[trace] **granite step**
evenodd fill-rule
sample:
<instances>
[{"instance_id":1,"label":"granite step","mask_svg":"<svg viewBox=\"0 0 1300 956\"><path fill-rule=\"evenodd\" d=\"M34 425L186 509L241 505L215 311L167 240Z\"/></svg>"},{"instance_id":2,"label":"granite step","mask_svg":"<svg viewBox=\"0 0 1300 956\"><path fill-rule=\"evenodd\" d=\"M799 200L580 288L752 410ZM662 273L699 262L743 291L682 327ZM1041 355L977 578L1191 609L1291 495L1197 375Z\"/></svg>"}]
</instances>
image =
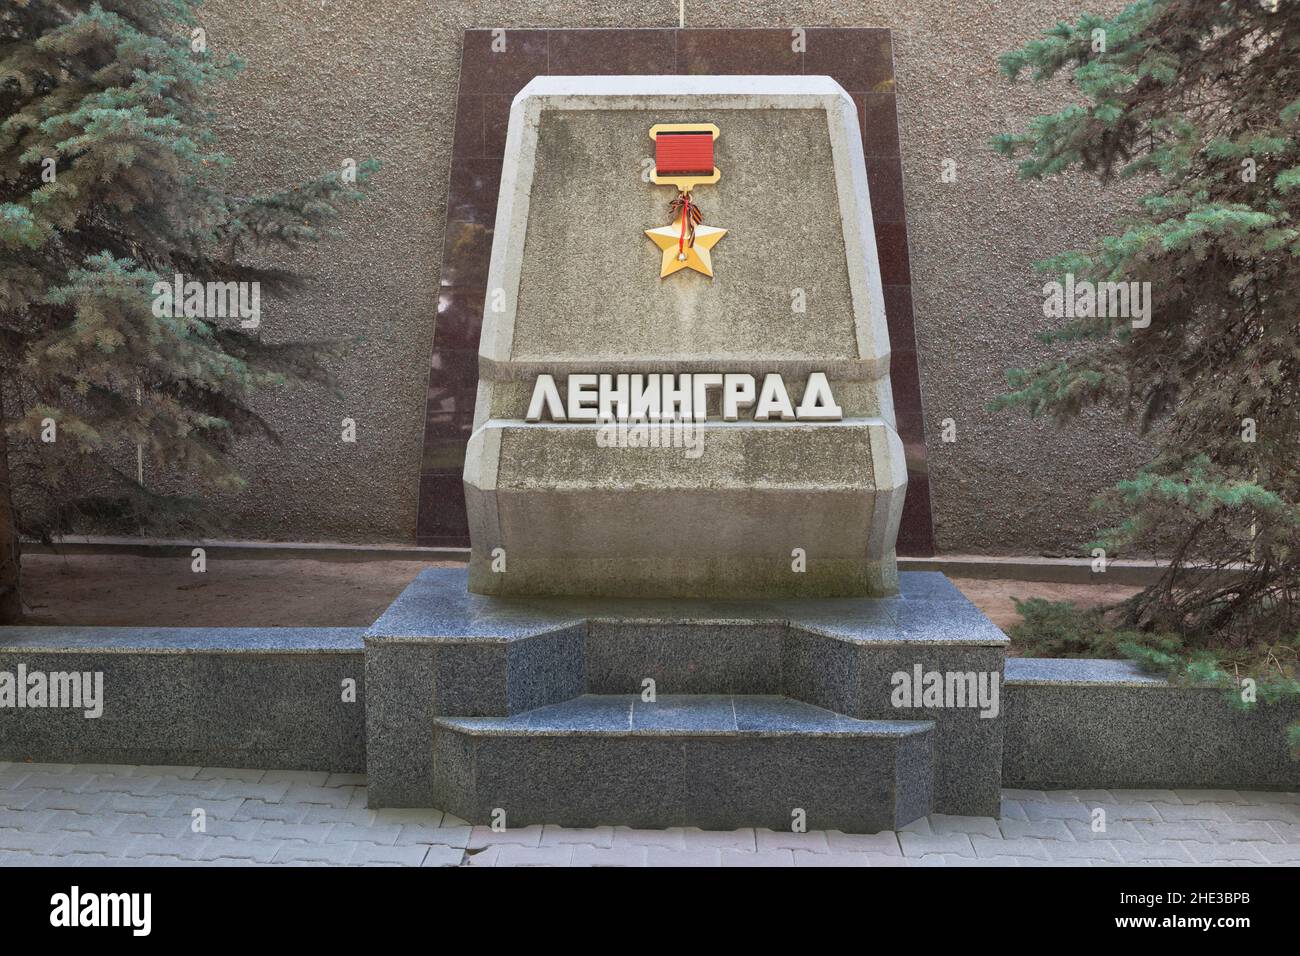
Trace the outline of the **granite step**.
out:
<instances>
[{"instance_id":1,"label":"granite step","mask_svg":"<svg viewBox=\"0 0 1300 956\"><path fill-rule=\"evenodd\" d=\"M438 718L515 716L584 695L634 695L650 690L659 695L781 696L865 721L925 720L934 722L934 813L997 816L1000 806L1004 723L999 692L1007 638L941 574L908 572L899 576L899 597L886 599L767 600L662 600L575 598L499 599L468 592L464 568L431 568L421 573L366 635L366 759L371 807L428 807L434 779L433 724ZM952 686L976 687L976 700L935 703L914 692L902 699L897 691L936 676Z\"/></svg>"},{"instance_id":2,"label":"granite step","mask_svg":"<svg viewBox=\"0 0 1300 956\"><path fill-rule=\"evenodd\" d=\"M897 828L931 812L933 773L933 722L927 721L860 720L781 696L660 695L656 702L644 702L639 695L583 695L565 702L503 717L440 717L434 722L434 805L475 823L489 824L503 815L508 828L543 823L571 826L696 827L720 830L754 826L788 830L800 818L808 828L866 832Z\"/></svg>"}]
</instances>

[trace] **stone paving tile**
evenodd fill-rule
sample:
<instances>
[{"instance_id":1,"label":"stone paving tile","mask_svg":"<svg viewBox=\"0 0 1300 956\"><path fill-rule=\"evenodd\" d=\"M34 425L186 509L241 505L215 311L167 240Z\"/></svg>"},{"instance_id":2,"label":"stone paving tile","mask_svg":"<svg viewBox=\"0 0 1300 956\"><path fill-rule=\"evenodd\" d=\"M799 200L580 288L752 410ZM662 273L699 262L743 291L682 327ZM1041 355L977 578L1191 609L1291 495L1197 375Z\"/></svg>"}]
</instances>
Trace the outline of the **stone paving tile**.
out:
<instances>
[{"instance_id":1,"label":"stone paving tile","mask_svg":"<svg viewBox=\"0 0 1300 956\"><path fill-rule=\"evenodd\" d=\"M1125 841L1136 843L1144 842L1134 824L1107 818L1105 822L1105 829L1101 831L1094 830L1093 824L1075 820L1064 821L1067 827L1075 840L1082 842L1098 841L1113 842Z\"/></svg>"},{"instance_id":2,"label":"stone paving tile","mask_svg":"<svg viewBox=\"0 0 1300 956\"><path fill-rule=\"evenodd\" d=\"M10 769L8 770L0 771L0 790L9 790L16 789L22 785L32 775L32 771L24 769Z\"/></svg>"},{"instance_id":3,"label":"stone paving tile","mask_svg":"<svg viewBox=\"0 0 1300 956\"><path fill-rule=\"evenodd\" d=\"M72 811L84 814L92 814L104 808L129 810L131 806L130 802L140 798L117 794L94 792L43 790L36 800L28 805L28 809L42 810ZM164 806L174 801L175 797L166 797Z\"/></svg>"},{"instance_id":4,"label":"stone paving tile","mask_svg":"<svg viewBox=\"0 0 1300 956\"><path fill-rule=\"evenodd\" d=\"M1263 863L1268 861L1261 851L1262 844L1251 842L1230 842L1221 844L1188 843L1187 847L1194 860L1200 863L1210 863L1228 861L1246 861Z\"/></svg>"},{"instance_id":5,"label":"stone paving tile","mask_svg":"<svg viewBox=\"0 0 1300 956\"><path fill-rule=\"evenodd\" d=\"M192 830L193 821L178 817L162 817L131 813L117 815L114 835L154 835L164 837L177 838Z\"/></svg>"},{"instance_id":6,"label":"stone paving tile","mask_svg":"<svg viewBox=\"0 0 1300 956\"><path fill-rule=\"evenodd\" d=\"M575 848L569 844L549 846L526 846L515 844L500 844L496 866L530 866L566 867L570 864Z\"/></svg>"},{"instance_id":7,"label":"stone paving tile","mask_svg":"<svg viewBox=\"0 0 1300 956\"><path fill-rule=\"evenodd\" d=\"M213 860L224 858L239 859L249 859L261 863L270 863L284 844L274 841L243 840L232 838L211 838L201 842L198 847L198 859Z\"/></svg>"},{"instance_id":8,"label":"stone paving tile","mask_svg":"<svg viewBox=\"0 0 1300 956\"><path fill-rule=\"evenodd\" d=\"M64 793L78 793L95 780L95 774L80 772L69 772L51 771L46 764L44 769L31 771L21 783L23 789L57 790Z\"/></svg>"},{"instance_id":9,"label":"stone paving tile","mask_svg":"<svg viewBox=\"0 0 1300 956\"><path fill-rule=\"evenodd\" d=\"M1012 788L1004 788L1002 791L1003 798L1023 802L1047 802L1047 797L1045 791L1020 789Z\"/></svg>"},{"instance_id":10,"label":"stone paving tile","mask_svg":"<svg viewBox=\"0 0 1300 956\"><path fill-rule=\"evenodd\" d=\"M317 824L291 823L271 820L273 821L251 821L259 827L258 834L262 840L278 840L286 842L320 844L324 843L334 828L334 824Z\"/></svg>"},{"instance_id":11,"label":"stone paving tile","mask_svg":"<svg viewBox=\"0 0 1300 956\"><path fill-rule=\"evenodd\" d=\"M40 832L59 831L67 833L83 833L98 836L105 836L115 832L121 823L120 815L85 814L68 811L53 811L35 829Z\"/></svg>"},{"instance_id":12,"label":"stone paving tile","mask_svg":"<svg viewBox=\"0 0 1300 956\"><path fill-rule=\"evenodd\" d=\"M613 842L613 826L585 829L573 829L550 825L545 825L539 842L541 846L583 844L601 847L611 847Z\"/></svg>"},{"instance_id":13,"label":"stone paving tile","mask_svg":"<svg viewBox=\"0 0 1300 956\"><path fill-rule=\"evenodd\" d=\"M136 835L115 835L97 836L75 833L60 832L52 835L57 837L55 844L44 852L49 856L57 859L51 861L63 866L63 858L78 852L94 853L116 858L125 857L129 848L140 838ZM173 843L179 844L179 840L173 839Z\"/></svg>"},{"instance_id":14,"label":"stone paving tile","mask_svg":"<svg viewBox=\"0 0 1300 956\"><path fill-rule=\"evenodd\" d=\"M0 789L0 809L12 809L17 810L27 808L46 791L30 790L8 790Z\"/></svg>"},{"instance_id":15,"label":"stone paving tile","mask_svg":"<svg viewBox=\"0 0 1300 956\"><path fill-rule=\"evenodd\" d=\"M201 835L212 837L230 837L243 840L261 839L260 830L264 824L260 821L247 821L237 822L215 818L208 818L203 823L203 828L196 832Z\"/></svg>"},{"instance_id":16,"label":"stone paving tile","mask_svg":"<svg viewBox=\"0 0 1300 956\"><path fill-rule=\"evenodd\" d=\"M335 824L326 840L331 843L354 842L394 846L402 830L401 825L377 826L379 825L366 826L348 823Z\"/></svg>"},{"instance_id":17,"label":"stone paving tile","mask_svg":"<svg viewBox=\"0 0 1300 956\"><path fill-rule=\"evenodd\" d=\"M1214 838L1216 842L1259 841L1271 843L1285 843L1280 834L1266 821L1254 821L1245 823L1233 823L1225 824L1214 822L1203 823L1205 831Z\"/></svg>"},{"instance_id":18,"label":"stone paving tile","mask_svg":"<svg viewBox=\"0 0 1300 956\"><path fill-rule=\"evenodd\" d=\"M1300 824L1291 824L1278 821L1268 821L1269 825L1281 838L1283 842L1290 844L1295 844L1300 843Z\"/></svg>"},{"instance_id":19,"label":"stone paving tile","mask_svg":"<svg viewBox=\"0 0 1300 956\"><path fill-rule=\"evenodd\" d=\"M1107 841L1083 842L1043 841L1040 845L1052 860L1109 860L1117 862L1123 861L1114 843Z\"/></svg>"},{"instance_id":20,"label":"stone paving tile","mask_svg":"<svg viewBox=\"0 0 1300 956\"><path fill-rule=\"evenodd\" d=\"M1091 821L1091 808L1081 803L1053 802L1027 803L1023 804L1026 815L1031 821L1060 820L1074 819L1084 821Z\"/></svg>"},{"instance_id":21,"label":"stone paving tile","mask_svg":"<svg viewBox=\"0 0 1300 956\"><path fill-rule=\"evenodd\" d=\"M299 822L308 823L327 823L331 824L348 823L362 825L369 825L375 821L376 812L364 808L344 807L333 807L317 805L305 805L306 811Z\"/></svg>"},{"instance_id":22,"label":"stone paving tile","mask_svg":"<svg viewBox=\"0 0 1300 956\"><path fill-rule=\"evenodd\" d=\"M337 808L347 808L353 804L353 796L360 788L352 786L324 787L299 784L293 784L288 786L280 800L300 803L315 804Z\"/></svg>"},{"instance_id":23,"label":"stone paving tile","mask_svg":"<svg viewBox=\"0 0 1300 956\"><path fill-rule=\"evenodd\" d=\"M1207 821L1232 822L1224 807L1218 805L1203 803L1177 806L1163 805L1158 808L1161 817L1164 821L1173 823L1188 821L1202 822ZM1262 809L1253 807L1243 807L1240 809Z\"/></svg>"},{"instance_id":24,"label":"stone paving tile","mask_svg":"<svg viewBox=\"0 0 1300 956\"><path fill-rule=\"evenodd\" d=\"M884 831L874 834L847 834L840 831L833 830L826 833L830 852L869 852L898 857L903 855L897 834L892 831Z\"/></svg>"},{"instance_id":25,"label":"stone paving tile","mask_svg":"<svg viewBox=\"0 0 1300 956\"><path fill-rule=\"evenodd\" d=\"M1174 791L1170 790L1148 789L1135 789L1122 791L1129 799L1154 803L1172 804L1176 805L1182 802Z\"/></svg>"},{"instance_id":26,"label":"stone paving tile","mask_svg":"<svg viewBox=\"0 0 1300 956\"><path fill-rule=\"evenodd\" d=\"M946 855L975 856L975 850L972 844L972 837L965 834L928 835L900 832L899 838L903 853L906 857L922 857L926 855Z\"/></svg>"},{"instance_id":27,"label":"stone paving tile","mask_svg":"<svg viewBox=\"0 0 1300 956\"><path fill-rule=\"evenodd\" d=\"M1143 840L1148 842L1179 841L1212 842L1214 837L1205 829L1204 825L1198 822L1177 824L1148 824L1138 823L1133 825Z\"/></svg>"},{"instance_id":28,"label":"stone paving tile","mask_svg":"<svg viewBox=\"0 0 1300 956\"><path fill-rule=\"evenodd\" d=\"M1188 790L1181 789L1173 791L1182 804L1221 803L1238 803L1243 802L1240 793L1235 790Z\"/></svg>"},{"instance_id":29,"label":"stone paving tile","mask_svg":"<svg viewBox=\"0 0 1300 956\"><path fill-rule=\"evenodd\" d=\"M787 848L775 848L758 851L753 853L734 850L720 850L722 867L793 867L795 863L792 849Z\"/></svg>"},{"instance_id":30,"label":"stone paving tile","mask_svg":"<svg viewBox=\"0 0 1300 956\"><path fill-rule=\"evenodd\" d=\"M372 822L378 825L408 825L430 827L439 827L443 825L445 816L442 811L433 809L395 808L385 808L372 811L373 815Z\"/></svg>"},{"instance_id":31,"label":"stone paving tile","mask_svg":"<svg viewBox=\"0 0 1300 956\"><path fill-rule=\"evenodd\" d=\"M472 828L468 826L448 826L428 827L416 824L407 824L402 826L398 837L395 842L396 846L417 845L441 845L465 849L470 843Z\"/></svg>"},{"instance_id":32,"label":"stone paving tile","mask_svg":"<svg viewBox=\"0 0 1300 956\"><path fill-rule=\"evenodd\" d=\"M369 810L362 776L303 771L0 764L0 866L55 864L63 866L207 865L578 866L1027 866L1300 865L1300 796L1288 793L1220 791L1004 791L1002 819L933 815L894 831L871 834L738 830L524 827L497 832L433 810ZM203 809L207 832L193 833L194 809ZM1092 831L1092 813L1104 809L1106 831Z\"/></svg>"},{"instance_id":33,"label":"stone paving tile","mask_svg":"<svg viewBox=\"0 0 1300 956\"><path fill-rule=\"evenodd\" d=\"M189 821L202 820L209 821L218 820L235 821L243 804L239 798L220 801L194 801L189 798L182 798L160 815L164 817L179 818Z\"/></svg>"},{"instance_id":34,"label":"stone paving tile","mask_svg":"<svg viewBox=\"0 0 1300 956\"><path fill-rule=\"evenodd\" d=\"M195 786L207 789L220 785L214 781L195 782L173 777L164 777L159 775L143 776L134 776L110 774L97 774L94 780L86 789L98 792L114 792L134 794L143 796L161 785L169 792L178 793L184 792L180 788L184 786Z\"/></svg>"},{"instance_id":35,"label":"stone paving tile","mask_svg":"<svg viewBox=\"0 0 1300 956\"><path fill-rule=\"evenodd\" d=\"M196 865L220 867L247 867L263 865L252 859L230 858L220 858L215 860L196 861L181 865Z\"/></svg>"},{"instance_id":36,"label":"stone paving tile","mask_svg":"<svg viewBox=\"0 0 1300 956\"><path fill-rule=\"evenodd\" d=\"M102 867L115 865L124 866L148 866L154 863L152 859L148 861L116 859L99 854L83 852L76 852L61 858L60 865L71 867ZM157 858L158 865L178 865L181 861L178 857Z\"/></svg>"},{"instance_id":37,"label":"stone paving tile","mask_svg":"<svg viewBox=\"0 0 1300 956\"><path fill-rule=\"evenodd\" d=\"M717 867L721 865L723 851L717 848L695 848L691 849L673 848L651 845L638 847L646 853L645 862L646 867ZM638 848L631 844L620 846L615 845L614 849L629 849Z\"/></svg>"},{"instance_id":38,"label":"stone paving tile","mask_svg":"<svg viewBox=\"0 0 1300 956\"><path fill-rule=\"evenodd\" d=\"M1115 848L1123 861L1133 863L1160 861L1166 861L1182 865L1190 865L1195 862L1188 850L1188 841L1162 841L1158 842L1137 844L1117 841Z\"/></svg>"},{"instance_id":39,"label":"stone paving tile","mask_svg":"<svg viewBox=\"0 0 1300 956\"><path fill-rule=\"evenodd\" d=\"M10 829L0 830L0 851L25 851L37 854L48 853L63 840L68 836L63 833L47 833ZM85 835L79 835L78 839L86 840Z\"/></svg>"},{"instance_id":40,"label":"stone paving tile","mask_svg":"<svg viewBox=\"0 0 1300 956\"><path fill-rule=\"evenodd\" d=\"M248 783L258 783L266 774L267 770L228 768L201 768L193 777L197 779L205 779L229 781L240 781Z\"/></svg>"},{"instance_id":41,"label":"stone paving tile","mask_svg":"<svg viewBox=\"0 0 1300 956\"><path fill-rule=\"evenodd\" d=\"M0 829L6 828L17 829L30 829L39 830L45 821L56 815L60 811L46 810L40 811L4 808L0 810Z\"/></svg>"},{"instance_id":42,"label":"stone paving tile","mask_svg":"<svg viewBox=\"0 0 1300 956\"><path fill-rule=\"evenodd\" d=\"M1285 864L1300 865L1300 844L1260 844L1257 849L1268 862L1275 864Z\"/></svg>"},{"instance_id":43,"label":"stone paving tile","mask_svg":"<svg viewBox=\"0 0 1300 956\"><path fill-rule=\"evenodd\" d=\"M220 790L232 782L214 779L187 779L167 777L124 777L117 780L134 786L124 787L124 792L141 797L160 794L189 797L193 799L217 799Z\"/></svg>"},{"instance_id":44,"label":"stone paving tile","mask_svg":"<svg viewBox=\"0 0 1300 956\"><path fill-rule=\"evenodd\" d=\"M1143 801L1134 801L1122 803L1107 803L1087 804L1090 814L1097 809L1103 810L1108 821L1143 822L1161 822L1163 818L1155 804Z\"/></svg>"},{"instance_id":45,"label":"stone paving tile","mask_svg":"<svg viewBox=\"0 0 1300 956\"><path fill-rule=\"evenodd\" d=\"M237 821L254 820L293 823L302 823L312 806L304 804L270 804L257 800L244 800L230 818Z\"/></svg>"},{"instance_id":46,"label":"stone paving tile","mask_svg":"<svg viewBox=\"0 0 1300 956\"><path fill-rule=\"evenodd\" d=\"M146 777L157 776L181 779L194 779L205 769L197 766L161 765L133 766L117 765L114 772L120 775Z\"/></svg>"},{"instance_id":47,"label":"stone paving tile","mask_svg":"<svg viewBox=\"0 0 1300 956\"><path fill-rule=\"evenodd\" d=\"M1030 865L1032 861L1020 857L1004 856L996 856L982 857L975 859L957 856L944 856L944 866L949 867L1017 867Z\"/></svg>"},{"instance_id":48,"label":"stone paving tile","mask_svg":"<svg viewBox=\"0 0 1300 956\"><path fill-rule=\"evenodd\" d=\"M646 867L648 848L635 846L609 847L586 845L576 845L573 849L573 855L570 865L576 867Z\"/></svg>"},{"instance_id":49,"label":"stone paving tile","mask_svg":"<svg viewBox=\"0 0 1300 956\"><path fill-rule=\"evenodd\" d=\"M47 867L53 865L60 864L61 860L54 859L50 857L23 851L0 849L0 867Z\"/></svg>"},{"instance_id":50,"label":"stone paving tile","mask_svg":"<svg viewBox=\"0 0 1300 956\"><path fill-rule=\"evenodd\" d=\"M688 849L707 848L745 850L752 851L757 848L756 830L744 829L733 831L707 831L696 828L684 828L682 832L683 845Z\"/></svg>"},{"instance_id":51,"label":"stone paving tile","mask_svg":"<svg viewBox=\"0 0 1300 956\"><path fill-rule=\"evenodd\" d=\"M830 867L867 868L871 867L870 855L864 852L830 852L820 853L804 850L794 850L793 855L795 867Z\"/></svg>"},{"instance_id":52,"label":"stone paving tile","mask_svg":"<svg viewBox=\"0 0 1300 956\"><path fill-rule=\"evenodd\" d=\"M1001 804L1001 819L1005 820L1009 819L1016 820L1029 820L1028 816L1024 808L1020 802L1016 800L1003 797Z\"/></svg>"},{"instance_id":53,"label":"stone paving tile","mask_svg":"<svg viewBox=\"0 0 1300 956\"><path fill-rule=\"evenodd\" d=\"M1253 804L1267 804L1272 805L1283 804L1300 805L1300 792L1262 791L1238 791L1243 802Z\"/></svg>"},{"instance_id":54,"label":"stone paving tile","mask_svg":"<svg viewBox=\"0 0 1300 956\"><path fill-rule=\"evenodd\" d=\"M486 826L473 826L467 848L472 850L495 845L517 845L537 847L540 843L543 827L538 825L528 827L510 828L498 831Z\"/></svg>"},{"instance_id":55,"label":"stone paving tile","mask_svg":"<svg viewBox=\"0 0 1300 956\"><path fill-rule=\"evenodd\" d=\"M330 848L323 844L303 843L284 843L276 852L273 860L279 864L305 864L305 862L326 862L326 864L344 864L351 861L352 853L356 852L356 845L349 843L334 844Z\"/></svg>"},{"instance_id":56,"label":"stone paving tile","mask_svg":"<svg viewBox=\"0 0 1300 956\"><path fill-rule=\"evenodd\" d=\"M1076 790L1070 791L1079 801L1089 805L1110 804L1118 803L1111 791L1094 789L1092 790Z\"/></svg>"},{"instance_id":57,"label":"stone paving tile","mask_svg":"<svg viewBox=\"0 0 1300 956\"><path fill-rule=\"evenodd\" d=\"M460 866L464 858L464 850L459 846L429 846L420 866L425 867L453 867Z\"/></svg>"},{"instance_id":58,"label":"stone paving tile","mask_svg":"<svg viewBox=\"0 0 1300 956\"><path fill-rule=\"evenodd\" d=\"M334 787L349 786L358 787L365 786L367 782L365 774L356 774L330 773L322 786L329 787Z\"/></svg>"},{"instance_id":59,"label":"stone paving tile","mask_svg":"<svg viewBox=\"0 0 1300 956\"><path fill-rule=\"evenodd\" d=\"M1009 839L1030 838L1064 840L1073 840L1074 837L1066 822L1059 819L1050 819L1037 821L1019 820L1009 820L1004 818L1000 823L1001 835ZM1073 824L1079 821L1068 821Z\"/></svg>"},{"instance_id":60,"label":"stone paving tile","mask_svg":"<svg viewBox=\"0 0 1300 956\"><path fill-rule=\"evenodd\" d=\"M805 850L813 852L829 852L829 846L826 834L822 831L796 832L774 831L767 829L756 829L755 834L757 852L761 853L768 850L784 849L795 850Z\"/></svg>"},{"instance_id":61,"label":"stone paving tile","mask_svg":"<svg viewBox=\"0 0 1300 956\"><path fill-rule=\"evenodd\" d=\"M325 771L282 771L272 770L266 772L260 782L263 785L268 785L281 783L292 784L303 784L313 786L326 786L331 775ZM360 783L364 785L364 778Z\"/></svg>"},{"instance_id":62,"label":"stone paving tile","mask_svg":"<svg viewBox=\"0 0 1300 956\"><path fill-rule=\"evenodd\" d=\"M356 865L392 865L417 867L422 864L428 852L428 847L414 845L402 847L381 845L370 843L356 843L348 863Z\"/></svg>"},{"instance_id":63,"label":"stone paving tile","mask_svg":"<svg viewBox=\"0 0 1300 956\"><path fill-rule=\"evenodd\" d=\"M1285 823L1300 823L1300 807L1282 804L1268 805L1227 805L1221 808L1216 808L1232 822L1275 821Z\"/></svg>"},{"instance_id":64,"label":"stone paving tile","mask_svg":"<svg viewBox=\"0 0 1300 956\"><path fill-rule=\"evenodd\" d=\"M796 867L907 867L908 861L900 855L892 855L875 852L857 851L833 851L826 853L817 853L796 849L793 853Z\"/></svg>"},{"instance_id":65,"label":"stone paving tile","mask_svg":"<svg viewBox=\"0 0 1300 956\"><path fill-rule=\"evenodd\" d=\"M465 850L462 865L473 867L494 867L502 845L493 845L477 850Z\"/></svg>"},{"instance_id":66,"label":"stone paving tile","mask_svg":"<svg viewBox=\"0 0 1300 956\"><path fill-rule=\"evenodd\" d=\"M1077 804L1081 802L1079 794L1084 791L1064 790L1044 791L1046 803L1063 804Z\"/></svg>"},{"instance_id":67,"label":"stone paving tile","mask_svg":"<svg viewBox=\"0 0 1300 956\"><path fill-rule=\"evenodd\" d=\"M657 830L636 829L624 827L615 827L613 843L615 847L628 845L660 847L670 849L685 849L684 830L680 828Z\"/></svg>"},{"instance_id":68,"label":"stone paving tile","mask_svg":"<svg viewBox=\"0 0 1300 956\"><path fill-rule=\"evenodd\" d=\"M323 788L306 784L296 784L286 781L268 783L264 782L252 783L241 781L227 781L214 796L219 799L234 797L259 800L265 803L280 803L292 787L298 787L315 791Z\"/></svg>"},{"instance_id":69,"label":"stone paving tile","mask_svg":"<svg viewBox=\"0 0 1300 956\"><path fill-rule=\"evenodd\" d=\"M1072 846L1073 844L1058 840L1042 840L1031 838L997 839L976 835L970 838L976 855L982 858L991 858L999 856L1025 857L1046 860L1054 858L1046 847ZM904 850L907 854L907 848L905 843ZM945 852L945 856L952 855Z\"/></svg>"}]
</instances>

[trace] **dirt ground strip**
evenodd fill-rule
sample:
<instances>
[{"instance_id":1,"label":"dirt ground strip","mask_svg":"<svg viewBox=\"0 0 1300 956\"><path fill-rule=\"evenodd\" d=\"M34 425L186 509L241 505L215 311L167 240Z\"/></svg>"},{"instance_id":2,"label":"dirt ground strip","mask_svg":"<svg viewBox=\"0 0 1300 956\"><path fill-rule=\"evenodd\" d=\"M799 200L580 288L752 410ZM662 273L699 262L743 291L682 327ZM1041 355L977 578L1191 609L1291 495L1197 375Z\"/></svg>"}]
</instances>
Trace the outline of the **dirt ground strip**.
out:
<instances>
[{"instance_id":1,"label":"dirt ground strip","mask_svg":"<svg viewBox=\"0 0 1300 956\"><path fill-rule=\"evenodd\" d=\"M29 623L43 625L160 626L368 626L428 563L408 560L353 561L208 558L203 574L192 571L190 557L159 557L28 554L22 561ZM955 584L1003 630L1020 619L1012 600L1034 597L1072 601L1086 606L1117 601L1135 592L1137 588L1113 585L1082 585L1024 581L953 578Z\"/></svg>"}]
</instances>

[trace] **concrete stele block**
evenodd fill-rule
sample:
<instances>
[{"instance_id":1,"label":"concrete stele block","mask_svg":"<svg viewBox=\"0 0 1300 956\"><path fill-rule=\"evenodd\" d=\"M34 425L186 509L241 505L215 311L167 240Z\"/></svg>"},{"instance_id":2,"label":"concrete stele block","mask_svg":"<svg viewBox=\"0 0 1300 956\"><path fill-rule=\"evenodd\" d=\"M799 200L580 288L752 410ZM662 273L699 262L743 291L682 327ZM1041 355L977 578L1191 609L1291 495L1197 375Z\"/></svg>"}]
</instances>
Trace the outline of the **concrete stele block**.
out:
<instances>
[{"instance_id":1,"label":"concrete stele block","mask_svg":"<svg viewBox=\"0 0 1300 956\"><path fill-rule=\"evenodd\" d=\"M888 336L857 111L849 95L828 76L567 76L536 78L512 103L480 346L480 385L464 473L472 548L470 589L484 594L705 597L886 595L897 591L895 544L907 475L890 392ZM680 447L607 447L598 422L525 421L537 376L553 376L563 396L569 374L663 373L781 375L796 406L812 373L824 373L843 417L828 421L754 421L751 410L728 422L714 406L697 433L698 455ZM688 122L716 124L715 158L722 179L692 192L707 224L729 230L713 251L714 278L685 269L660 279L660 253L642 231L668 224L675 188L645 181L643 161L652 155L651 125Z\"/></svg>"}]
</instances>

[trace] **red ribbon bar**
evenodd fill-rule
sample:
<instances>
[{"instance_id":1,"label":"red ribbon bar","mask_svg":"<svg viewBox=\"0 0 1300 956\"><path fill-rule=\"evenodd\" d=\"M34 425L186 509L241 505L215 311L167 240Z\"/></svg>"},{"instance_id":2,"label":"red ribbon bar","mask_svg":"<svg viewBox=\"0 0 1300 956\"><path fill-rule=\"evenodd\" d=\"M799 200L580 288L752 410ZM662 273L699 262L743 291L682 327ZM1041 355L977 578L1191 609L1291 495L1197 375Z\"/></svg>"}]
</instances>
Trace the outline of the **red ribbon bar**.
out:
<instances>
[{"instance_id":1,"label":"red ribbon bar","mask_svg":"<svg viewBox=\"0 0 1300 956\"><path fill-rule=\"evenodd\" d=\"M656 175L710 175L714 169L714 144L712 132L659 132L656 137Z\"/></svg>"}]
</instances>

